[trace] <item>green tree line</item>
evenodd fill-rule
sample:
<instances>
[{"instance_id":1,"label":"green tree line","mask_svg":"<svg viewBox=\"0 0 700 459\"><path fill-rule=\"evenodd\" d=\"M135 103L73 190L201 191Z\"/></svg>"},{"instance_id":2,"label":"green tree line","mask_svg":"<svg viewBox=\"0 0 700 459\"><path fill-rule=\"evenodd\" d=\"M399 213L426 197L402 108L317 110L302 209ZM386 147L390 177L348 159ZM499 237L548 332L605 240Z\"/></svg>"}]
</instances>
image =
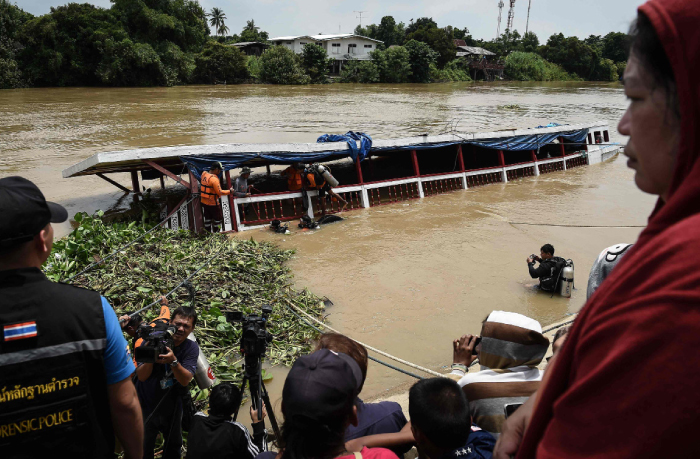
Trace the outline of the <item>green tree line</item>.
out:
<instances>
[{"instance_id":1,"label":"green tree line","mask_svg":"<svg viewBox=\"0 0 700 459\"><path fill-rule=\"evenodd\" d=\"M193 83L225 83L257 82L279 84L327 83L332 61L321 47L310 43L299 56L284 47L271 47L259 57L246 56L229 44L248 41L266 42L270 36L250 19L239 34L229 35L225 13L217 7L207 14L196 0L113 0L110 9L74 3L52 8L48 14L35 17L7 0L0 0L0 88L39 86L165 86ZM485 47L504 58L506 77L521 80L584 79L612 81L618 78L625 65L625 33L611 33L604 37L592 36L584 40L559 34L551 36L543 46L533 32L521 37L517 31L508 31L496 39L487 41L473 39L466 28L440 27L430 18L420 18L406 25L386 15L379 23L357 28L354 33L383 41L368 61L350 61L344 64L339 80L346 82L391 82L469 81L468 63L463 59L457 59L454 39L463 39L468 45ZM210 35L210 25L216 35Z\"/></svg>"}]
</instances>

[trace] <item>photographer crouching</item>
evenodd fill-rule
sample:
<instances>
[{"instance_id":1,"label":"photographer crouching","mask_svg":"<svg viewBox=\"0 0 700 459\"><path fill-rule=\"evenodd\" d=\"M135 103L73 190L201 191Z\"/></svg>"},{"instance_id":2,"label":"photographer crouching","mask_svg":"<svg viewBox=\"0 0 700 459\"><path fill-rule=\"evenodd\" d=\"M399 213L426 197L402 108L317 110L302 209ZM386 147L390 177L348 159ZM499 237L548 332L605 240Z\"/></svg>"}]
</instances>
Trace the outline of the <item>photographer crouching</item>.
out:
<instances>
[{"instance_id":1,"label":"photographer crouching","mask_svg":"<svg viewBox=\"0 0 700 459\"><path fill-rule=\"evenodd\" d=\"M186 338L193 332L197 322L197 316L195 310L189 307L179 307L173 312L170 324L172 335L172 345L157 340L145 342L134 350L138 365L136 372L138 379L136 387L143 411L144 425L144 458L153 458L157 434L162 432L164 443L162 458L180 458L182 443L182 422L183 408L182 397L195 373L199 349L197 343Z\"/></svg>"},{"instance_id":2,"label":"photographer crouching","mask_svg":"<svg viewBox=\"0 0 700 459\"><path fill-rule=\"evenodd\" d=\"M546 244L541 247L540 258L533 254L527 258L529 273L533 279L539 277L539 288L545 291L552 292L556 290L560 267L558 264L559 258L554 256L554 247L550 244ZM535 268L535 262L539 262L539 266Z\"/></svg>"}]
</instances>

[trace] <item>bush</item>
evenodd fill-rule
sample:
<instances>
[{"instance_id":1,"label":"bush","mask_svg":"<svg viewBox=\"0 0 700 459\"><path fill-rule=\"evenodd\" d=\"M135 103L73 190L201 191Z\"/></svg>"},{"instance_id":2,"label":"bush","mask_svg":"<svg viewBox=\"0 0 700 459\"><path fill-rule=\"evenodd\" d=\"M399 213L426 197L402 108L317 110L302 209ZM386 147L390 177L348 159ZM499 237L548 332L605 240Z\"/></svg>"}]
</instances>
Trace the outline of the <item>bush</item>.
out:
<instances>
[{"instance_id":1,"label":"bush","mask_svg":"<svg viewBox=\"0 0 700 459\"><path fill-rule=\"evenodd\" d=\"M617 67L614 62L610 59L600 59L599 63L594 72L590 80L599 81L617 81L619 78L618 74Z\"/></svg>"},{"instance_id":2,"label":"bush","mask_svg":"<svg viewBox=\"0 0 700 459\"><path fill-rule=\"evenodd\" d=\"M347 62L343 67L340 77L340 81L344 83L377 83L380 79L379 70L376 64L370 61L363 61L353 60Z\"/></svg>"},{"instance_id":3,"label":"bush","mask_svg":"<svg viewBox=\"0 0 700 459\"><path fill-rule=\"evenodd\" d=\"M239 83L248 79L250 75L247 65L247 58L238 48L221 44L215 41L209 41L205 46L201 54L197 55L195 59L195 65L194 80L199 83L214 84L218 82L229 83Z\"/></svg>"},{"instance_id":4,"label":"bush","mask_svg":"<svg viewBox=\"0 0 700 459\"><path fill-rule=\"evenodd\" d=\"M250 76L255 80L259 82L260 76L260 57L252 55L248 57L247 65Z\"/></svg>"},{"instance_id":5,"label":"bush","mask_svg":"<svg viewBox=\"0 0 700 459\"><path fill-rule=\"evenodd\" d=\"M321 46L311 43L304 46L301 58L302 65L307 74L309 75L311 83L327 83L329 70L333 60L327 57L327 53Z\"/></svg>"},{"instance_id":6,"label":"bush","mask_svg":"<svg viewBox=\"0 0 700 459\"><path fill-rule=\"evenodd\" d=\"M411 67L408 50L401 46L396 46L383 51L378 50L371 53L372 59L379 71L379 78L382 83L403 83L408 82L411 72Z\"/></svg>"},{"instance_id":7,"label":"bush","mask_svg":"<svg viewBox=\"0 0 700 459\"><path fill-rule=\"evenodd\" d=\"M473 81L469 75L465 60L460 59L456 59L446 64L445 68L441 70L437 68L437 65L431 63L430 72L431 81L438 82L470 81Z\"/></svg>"},{"instance_id":8,"label":"bush","mask_svg":"<svg viewBox=\"0 0 700 459\"><path fill-rule=\"evenodd\" d=\"M414 40L409 40L403 47L408 51L411 70L411 74L410 81L418 83L426 83L430 82L430 66L437 63L438 54L434 51L425 43Z\"/></svg>"},{"instance_id":9,"label":"bush","mask_svg":"<svg viewBox=\"0 0 700 459\"><path fill-rule=\"evenodd\" d=\"M275 46L266 50L261 56L259 61L260 67L260 79L263 83L274 84L308 84L310 80L309 76L305 74L301 67L299 57L291 50L283 46Z\"/></svg>"},{"instance_id":10,"label":"bush","mask_svg":"<svg viewBox=\"0 0 700 459\"><path fill-rule=\"evenodd\" d=\"M504 72L506 77L513 80L526 81L558 81L577 80L577 77L570 75L559 66L551 63L535 53L513 52L505 59L505 68Z\"/></svg>"},{"instance_id":11,"label":"bush","mask_svg":"<svg viewBox=\"0 0 700 459\"><path fill-rule=\"evenodd\" d=\"M616 66L618 74L619 77L622 78L627 65L627 61L616 62Z\"/></svg>"}]
</instances>

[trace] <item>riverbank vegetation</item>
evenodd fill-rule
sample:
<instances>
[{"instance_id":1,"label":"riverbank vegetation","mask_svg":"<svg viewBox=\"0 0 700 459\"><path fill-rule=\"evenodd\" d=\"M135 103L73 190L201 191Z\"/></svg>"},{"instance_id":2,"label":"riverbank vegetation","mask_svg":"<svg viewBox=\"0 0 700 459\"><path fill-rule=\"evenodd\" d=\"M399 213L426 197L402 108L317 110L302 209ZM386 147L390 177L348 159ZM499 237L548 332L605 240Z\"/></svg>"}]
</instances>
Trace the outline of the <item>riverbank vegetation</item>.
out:
<instances>
[{"instance_id":1,"label":"riverbank vegetation","mask_svg":"<svg viewBox=\"0 0 700 459\"><path fill-rule=\"evenodd\" d=\"M192 83L212 84L221 83L318 84L333 81L329 75L332 62L324 49L314 44L308 44L299 56L282 47L271 47L259 57L245 55L231 44L239 42L266 42L270 36L250 19L239 34L229 35L225 12L217 7L206 13L197 0L113 0L110 9L74 3L51 8L48 14L35 17L7 0L0 0L0 88L67 86L168 86ZM369 83L418 83L471 80L465 57L458 57L454 39L463 40L469 46L482 47L497 54L491 61L504 65L504 76L509 79L546 81L574 79L616 81L624 70L626 33L612 32L605 36L591 36L583 40L558 34L552 35L543 46L533 31L523 35L508 30L498 38L488 41L473 38L466 27L440 26L431 18L423 17L406 25L386 15L380 23L356 28L354 33L383 41L371 55L371 61L345 61L337 81Z\"/></svg>"},{"instance_id":2,"label":"riverbank vegetation","mask_svg":"<svg viewBox=\"0 0 700 459\"><path fill-rule=\"evenodd\" d=\"M238 352L241 329L226 322L225 311L260 314L261 305L270 304L273 308L269 329L274 338L266 358L267 363L290 365L298 356L308 353L316 333L290 312L286 305L292 304L319 318L323 310L323 300L306 291L292 289L290 269L284 264L292 257L292 252L282 250L270 243L229 239L224 235L196 235L190 232L158 229L105 263L74 279L72 284L98 291L109 300L118 314L129 313L141 308L172 289L212 257L217 258L190 281L196 291L193 304L185 287L177 291L170 299L171 309L179 305L194 306L200 319L194 333L200 346L204 351L218 380L240 382L242 361ZM148 227L138 223L105 223L100 212L92 216L82 213L76 214L75 221L80 225L66 237L55 242L45 273L54 281L68 278L94 261L98 261L128 242L144 235ZM147 323L158 315L158 307L142 314ZM205 395L194 389L194 396L204 400Z\"/></svg>"}]
</instances>

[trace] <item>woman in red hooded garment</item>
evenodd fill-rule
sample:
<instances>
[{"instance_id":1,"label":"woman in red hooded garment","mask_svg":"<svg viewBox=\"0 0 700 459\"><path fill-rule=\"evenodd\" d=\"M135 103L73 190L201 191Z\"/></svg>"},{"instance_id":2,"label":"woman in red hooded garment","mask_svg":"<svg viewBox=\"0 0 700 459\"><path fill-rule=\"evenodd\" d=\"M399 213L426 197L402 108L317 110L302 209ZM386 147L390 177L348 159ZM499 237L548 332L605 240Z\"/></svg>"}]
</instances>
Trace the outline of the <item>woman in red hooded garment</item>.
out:
<instances>
[{"instance_id":1,"label":"woman in red hooded garment","mask_svg":"<svg viewBox=\"0 0 700 459\"><path fill-rule=\"evenodd\" d=\"M630 138L624 154L629 157L628 166L635 170L635 182L642 191L659 195L659 201L638 241L582 309L553 365L547 370L540 390L506 422L493 457L506 459L517 453L517 458L662 457L700 457L700 8L700 0L651 0L639 8L638 20L633 28L630 57L624 77L625 92L631 102L617 129Z\"/></svg>"}]
</instances>

